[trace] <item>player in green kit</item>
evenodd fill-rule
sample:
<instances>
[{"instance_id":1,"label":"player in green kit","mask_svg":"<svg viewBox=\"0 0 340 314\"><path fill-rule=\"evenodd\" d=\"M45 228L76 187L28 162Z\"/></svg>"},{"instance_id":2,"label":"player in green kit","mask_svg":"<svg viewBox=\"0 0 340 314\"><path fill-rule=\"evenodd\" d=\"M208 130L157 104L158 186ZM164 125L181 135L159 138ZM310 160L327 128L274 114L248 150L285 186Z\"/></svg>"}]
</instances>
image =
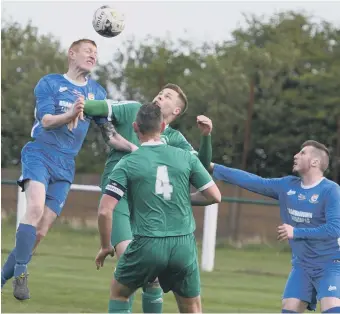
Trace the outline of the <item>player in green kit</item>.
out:
<instances>
[{"instance_id":1,"label":"player in green kit","mask_svg":"<svg viewBox=\"0 0 340 314\"><path fill-rule=\"evenodd\" d=\"M200 279L196 244L194 235L195 223L191 205L191 201L203 199L209 204L221 201L221 195L219 190L209 174L197 157L189 152L164 144L161 140L161 133L165 127L160 107L154 104L149 104L141 107L137 115L136 121L133 125L141 143L141 147L137 150L121 159L109 176L109 182L105 188L98 211L98 224L101 242L101 249L96 258L97 269L102 266L107 255L111 254L112 250L111 242L112 214L126 192L129 196L133 236L133 240L119 259L111 286L109 308L109 313L130 313L129 298L137 289L158 278L161 286L165 293L173 290L180 313L201 313L200 288ZM190 195L190 183L200 192Z\"/></svg>"},{"instance_id":2,"label":"player in green kit","mask_svg":"<svg viewBox=\"0 0 340 314\"><path fill-rule=\"evenodd\" d=\"M197 154L203 165L207 168L210 166L212 152L210 132L212 128L211 120L203 116L197 116L197 122L202 134L199 152L197 153L180 132L170 127L169 124L187 110L187 98L183 91L175 84L167 84L152 101L160 107L166 124L166 127L161 136L161 140L171 146L177 147L191 152ZM126 139L131 142L131 151L137 150L139 144L137 136L132 127L141 104L133 101L124 101L120 102L109 100L104 101L86 101L84 110L87 115L98 116L104 116L111 120L117 132ZM126 193L115 209L112 222L113 224L111 240L118 258L123 254L132 239L132 232L130 222L130 212L128 204L128 196ZM158 283L148 283L143 288L142 300L144 313L162 313L162 291ZM108 181L109 175L119 160L128 153L112 149L108 157L102 177L101 187L103 193ZM133 296L129 302L132 309Z\"/></svg>"}]
</instances>

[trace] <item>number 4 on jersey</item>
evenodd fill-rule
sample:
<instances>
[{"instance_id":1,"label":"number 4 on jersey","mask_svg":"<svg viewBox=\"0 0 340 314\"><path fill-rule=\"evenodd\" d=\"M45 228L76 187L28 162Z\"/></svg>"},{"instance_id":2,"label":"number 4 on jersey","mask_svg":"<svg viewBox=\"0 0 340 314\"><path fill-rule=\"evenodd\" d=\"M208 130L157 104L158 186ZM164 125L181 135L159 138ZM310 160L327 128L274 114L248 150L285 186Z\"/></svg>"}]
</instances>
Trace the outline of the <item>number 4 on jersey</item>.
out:
<instances>
[{"instance_id":1,"label":"number 4 on jersey","mask_svg":"<svg viewBox=\"0 0 340 314\"><path fill-rule=\"evenodd\" d=\"M162 194L164 199L166 200L170 200L171 199L171 195L173 191L173 187L170 183L169 179L167 166L158 166L157 168L157 172L155 190L156 194Z\"/></svg>"}]
</instances>

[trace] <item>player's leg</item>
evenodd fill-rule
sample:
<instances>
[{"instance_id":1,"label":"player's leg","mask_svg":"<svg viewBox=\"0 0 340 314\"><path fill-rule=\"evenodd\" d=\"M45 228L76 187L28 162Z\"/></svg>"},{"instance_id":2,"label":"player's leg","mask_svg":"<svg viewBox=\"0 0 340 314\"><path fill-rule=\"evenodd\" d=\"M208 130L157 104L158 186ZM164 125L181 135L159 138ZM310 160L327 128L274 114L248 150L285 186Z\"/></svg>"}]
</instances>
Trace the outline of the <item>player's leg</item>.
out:
<instances>
[{"instance_id":1,"label":"player's leg","mask_svg":"<svg viewBox=\"0 0 340 314\"><path fill-rule=\"evenodd\" d=\"M24 183L25 193L26 193L27 207L26 212L19 225L17 230L16 237L15 258L13 292L14 297L20 300L25 300L31 298L27 284L27 278L28 274L27 270L27 266L30 261L32 252L36 241L37 227L42 216L43 215L46 189L44 184L36 181L29 180ZM6 266L10 266L6 261L5 269Z\"/></svg>"},{"instance_id":2,"label":"player's leg","mask_svg":"<svg viewBox=\"0 0 340 314\"><path fill-rule=\"evenodd\" d=\"M51 209L47 206L45 206L43 215L37 226L37 232L36 241L32 252L32 256L35 253L38 246L41 242L46 236L48 232L51 228L57 217L57 214Z\"/></svg>"},{"instance_id":3,"label":"player's leg","mask_svg":"<svg viewBox=\"0 0 340 314\"><path fill-rule=\"evenodd\" d=\"M128 310L127 314L131 312L128 301L131 296L138 288L143 286L148 282L154 281L162 266L164 269L167 261L161 253L159 243L150 238L139 238L133 240L120 258L114 273L114 279L112 283L114 290L111 286L111 291L109 305L110 313L116 313L120 310Z\"/></svg>"},{"instance_id":4,"label":"player's leg","mask_svg":"<svg viewBox=\"0 0 340 314\"><path fill-rule=\"evenodd\" d=\"M171 257L168 263L167 269L159 275L160 284L166 294L171 289L175 296L180 313L201 313L202 311L200 292L200 275L198 262L196 241L193 234L188 234L190 235L168 238L171 253Z\"/></svg>"},{"instance_id":5,"label":"player's leg","mask_svg":"<svg viewBox=\"0 0 340 314\"><path fill-rule=\"evenodd\" d=\"M156 280L150 283L145 284L143 287L142 299L142 303L143 313L151 313L158 314L163 312L163 291L161 287L160 286L158 278Z\"/></svg>"},{"instance_id":6,"label":"player's leg","mask_svg":"<svg viewBox=\"0 0 340 314\"><path fill-rule=\"evenodd\" d=\"M26 212L20 223L16 233L16 246L11 252L2 269L1 287L14 275L14 270L18 260L18 264L16 268L16 275L19 276L23 275L21 280L19 281L27 285L27 266L36 238L36 228L44 210L45 197L48 184L50 177L47 169L45 165L42 153L37 149L32 147L33 143L28 143L22 150L21 156L22 170L22 174L18 181L19 186L26 192ZM26 298L30 297L26 292Z\"/></svg>"},{"instance_id":7,"label":"player's leg","mask_svg":"<svg viewBox=\"0 0 340 314\"><path fill-rule=\"evenodd\" d=\"M110 290L110 297L109 304L108 313L131 313L129 299L136 289L132 289L120 283L114 278L112 279Z\"/></svg>"},{"instance_id":8,"label":"player's leg","mask_svg":"<svg viewBox=\"0 0 340 314\"><path fill-rule=\"evenodd\" d=\"M325 272L318 282L317 286L318 294L318 298L321 304L321 311L324 313L340 313L340 260L335 260L326 268Z\"/></svg>"},{"instance_id":9,"label":"player's leg","mask_svg":"<svg viewBox=\"0 0 340 314\"><path fill-rule=\"evenodd\" d=\"M316 306L316 292L313 286L311 278L305 272L302 268L294 266L288 278L284 291L282 302L282 313L303 313L307 308L310 310L315 310Z\"/></svg>"},{"instance_id":10,"label":"player's leg","mask_svg":"<svg viewBox=\"0 0 340 314\"><path fill-rule=\"evenodd\" d=\"M122 256L129 244L132 240L132 234L130 220L130 215L127 198L123 197L117 205L113 213L112 222L111 244L115 249L116 254L118 259ZM133 293L129 300L130 306L130 310L132 310L133 303L135 295Z\"/></svg>"},{"instance_id":11,"label":"player's leg","mask_svg":"<svg viewBox=\"0 0 340 314\"><path fill-rule=\"evenodd\" d=\"M35 252L38 245L45 236L55 220L57 216L53 211L46 206L45 207L43 216L40 220L36 229L36 240L31 256L30 254L29 263L30 261L32 256ZM14 276L15 260L15 255L16 249L14 248L10 254L7 261L4 266L3 270L4 274L2 274L2 280L4 280L4 283L8 280L12 278Z\"/></svg>"},{"instance_id":12,"label":"player's leg","mask_svg":"<svg viewBox=\"0 0 340 314\"><path fill-rule=\"evenodd\" d=\"M191 298L186 298L181 296L176 293L174 293L176 300L179 312L182 313L202 313L201 299L200 296L195 297Z\"/></svg>"}]
</instances>

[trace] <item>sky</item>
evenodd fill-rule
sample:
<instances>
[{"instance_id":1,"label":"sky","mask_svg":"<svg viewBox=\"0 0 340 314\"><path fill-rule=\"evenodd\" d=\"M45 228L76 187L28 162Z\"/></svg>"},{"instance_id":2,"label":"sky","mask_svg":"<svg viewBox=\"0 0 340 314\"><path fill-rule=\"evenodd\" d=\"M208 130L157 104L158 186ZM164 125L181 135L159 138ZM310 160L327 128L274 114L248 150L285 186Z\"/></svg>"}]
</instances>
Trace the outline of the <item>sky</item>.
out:
<instances>
[{"instance_id":1,"label":"sky","mask_svg":"<svg viewBox=\"0 0 340 314\"><path fill-rule=\"evenodd\" d=\"M221 2L217 1L204 2L184 1L118 1L114 2L96 1L11 1L2 1L2 19L11 19L24 25L30 20L34 26L38 27L40 34L51 34L61 41L62 46L66 49L72 42L80 38L91 38L97 42L99 62L108 62L115 50L120 49L121 44L133 35L137 40L143 40L148 34L159 37L164 37L168 34L174 39L178 38L189 39L198 45L205 41L221 41L230 39L231 32L239 26L245 25L242 13L269 16L283 10L291 10L303 12L315 16L316 20L323 19L340 26L339 14L340 10L340 1L327 2L305 1L282 1L253 1L249 2L241 1L234 2L228 1ZM124 31L118 36L114 38L105 38L98 35L92 27L92 17L95 10L105 4L109 5L124 13L126 18L126 26Z\"/></svg>"}]
</instances>

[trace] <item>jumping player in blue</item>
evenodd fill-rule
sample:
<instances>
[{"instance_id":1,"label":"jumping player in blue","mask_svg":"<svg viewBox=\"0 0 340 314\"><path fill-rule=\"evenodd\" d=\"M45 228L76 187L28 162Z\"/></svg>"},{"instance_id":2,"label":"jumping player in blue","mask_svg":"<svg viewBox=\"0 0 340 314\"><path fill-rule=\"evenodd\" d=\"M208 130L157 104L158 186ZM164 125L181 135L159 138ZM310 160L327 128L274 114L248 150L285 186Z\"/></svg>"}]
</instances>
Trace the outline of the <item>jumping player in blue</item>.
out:
<instances>
[{"instance_id":1,"label":"jumping player in blue","mask_svg":"<svg viewBox=\"0 0 340 314\"><path fill-rule=\"evenodd\" d=\"M303 143L300 152L294 156L293 171L300 176L288 176L281 178L266 179L250 173L216 164L211 165L214 178L239 186L246 189L278 200L280 205L280 214L283 224L278 227L278 240L283 241L288 239L292 252L292 269L285 287L282 303L282 313L301 313L307 309L314 310L319 299L322 313L340 313L340 188L338 184L324 177L324 173L327 169L329 164L329 152L324 145L315 141L310 140Z\"/></svg>"},{"instance_id":2,"label":"jumping player in blue","mask_svg":"<svg viewBox=\"0 0 340 314\"><path fill-rule=\"evenodd\" d=\"M19 300L29 299L30 295L27 283L27 266L35 249L61 212L74 178L75 168L75 157L81 148L92 119L99 126L108 144L120 150L130 151L134 149L131 144L115 132L113 125L104 118L92 118L83 115L84 99L95 99L102 100L106 98L106 93L103 87L88 77L88 75L95 65L97 60L97 46L92 40L82 39L71 44L68 53L68 70L66 74L49 74L40 79L35 88L34 93L36 98L35 119L31 134L33 141L29 142L23 147L21 155L22 173L18 183L26 193L27 205L27 210L19 225L16 235L16 246L12 251L4 265L1 274L1 286L3 287L7 280L14 276L13 287L13 296Z\"/></svg>"}]
</instances>

